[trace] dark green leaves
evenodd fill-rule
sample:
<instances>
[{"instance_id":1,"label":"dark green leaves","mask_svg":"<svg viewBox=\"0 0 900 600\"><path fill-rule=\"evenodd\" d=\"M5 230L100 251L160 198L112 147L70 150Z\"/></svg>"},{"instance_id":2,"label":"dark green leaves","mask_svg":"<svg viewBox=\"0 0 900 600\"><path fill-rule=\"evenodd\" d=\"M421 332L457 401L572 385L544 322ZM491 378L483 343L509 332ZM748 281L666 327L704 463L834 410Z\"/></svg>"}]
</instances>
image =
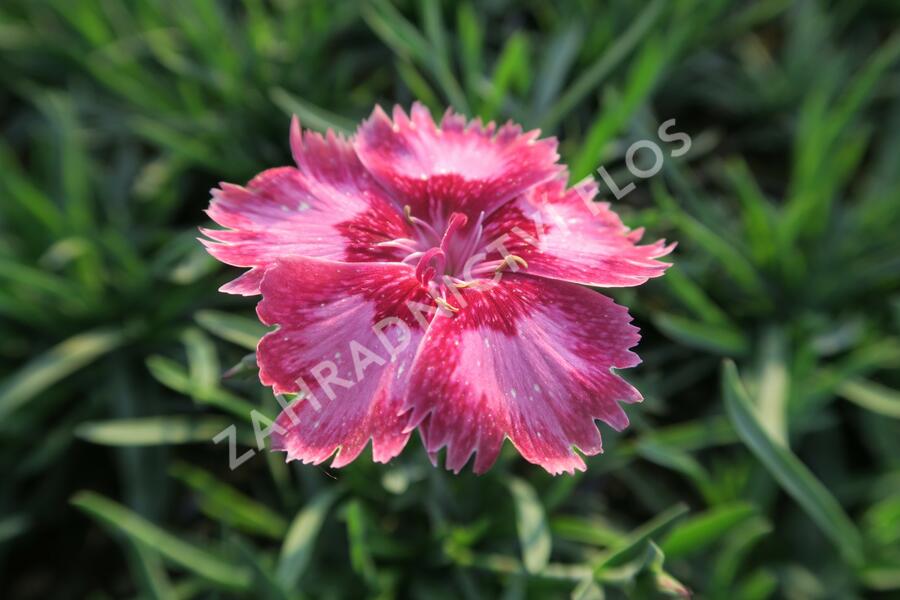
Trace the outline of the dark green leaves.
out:
<instances>
[{"instance_id":1,"label":"dark green leaves","mask_svg":"<svg viewBox=\"0 0 900 600\"><path fill-rule=\"evenodd\" d=\"M248 589L250 582L250 575L246 570L215 555L200 547L184 541L143 518L117 503L92 492L81 492L71 499L72 504L92 517L111 530L125 536L128 539L151 548L172 563L225 588Z\"/></svg>"},{"instance_id":2,"label":"dark green leaves","mask_svg":"<svg viewBox=\"0 0 900 600\"><path fill-rule=\"evenodd\" d=\"M746 394L733 362L727 361L723 365L722 392L728 414L741 439L785 490L806 512L817 525L831 540L840 554L853 565L861 565L863 561L861 537L859 533L838 502L827 489L790 450L776 442L761 424L757 411Z\"/></svg>"}]
</instances>

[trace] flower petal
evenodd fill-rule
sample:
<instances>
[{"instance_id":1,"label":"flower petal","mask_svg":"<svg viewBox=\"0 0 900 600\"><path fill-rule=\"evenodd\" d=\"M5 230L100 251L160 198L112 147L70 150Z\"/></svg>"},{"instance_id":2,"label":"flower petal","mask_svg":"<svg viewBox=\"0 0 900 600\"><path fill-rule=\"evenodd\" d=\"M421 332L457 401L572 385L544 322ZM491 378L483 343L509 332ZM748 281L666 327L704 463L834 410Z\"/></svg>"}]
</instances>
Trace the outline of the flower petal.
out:
<instances>
[{"instance_id":1,"label":"flower petal","mask_svg":"<svg viewBox=\"0 0 900 600\"><path fill-rule=\"evenodd\" d=\"M428 453L447 447L446 467L458 472L475 452L474 472L483 473L495 462L505 437L509 438L525 459L554 474L585 469L582 458L572 450L573 445L589 456L601 452L601 438L593 419L599 419L621 431L629 422L618 402L639 402L641 394L609 369L632 367L640 361L630 350L640 339L626 308L616 305L611 299L577 285L518 274L508 274L490 289L467 288L460 291L466 304L454 317L434 317L414 361L409 392L410 426L420 425Z\"/></svg>"},{"instance_id":2,"label":"flower petal","mask_svg":"<svg viewBox=\"0 0 900 600\"><path fill-rule=\"evenodd\" d=\"M475 219L482 210L488 214L511 198L522 193L533 185L552 178L560 172L555 138L538 140L539 131L522 132L521 128L509 122L497 130L493 122L484 127L479 120L468 122L461 116L448 110L438 128L426 107L415 102L409 116L398 106L393 109L393 122L379 106L359 128L355 144L356 151L363 164L401 203L410 205L414 214L425 218L444 217L455 211L466 213Z\"/></svg>"},{"instance_id":3,"label":"flower petal","mask_svg":"<svg viewBox=\"0 0 900 600\"><path fill-rule=\"evenodd\" d=\"M310 132L302 133L296 118L292 124L291 143L298 168L284 167L267 170L258 175L245 187L224 183L212 192L213 198L208 213L215 222L230 229L201 231L215 242L204 241L211 255L232 266L255 267L246 276L223 286L222 291L247 295L257 294L263 271L280 256L297 255L351 261L396 260L401 253L395 248L379 246L380 242L409 236L408 225L397 206L360 163L350 143L329 131L326 137Z\"/></svg>"},{"instance_id":4,"label":"flower petal","mask_svg":"<svg viewBox=\"0 0 900 600\"><path fill-rule=\"evenodd\" d=\"M271 385L275 393L306 391L306 396L281 413L276 422L282 430L273 435L273 449L286 451L289 458L319 464L339 450L331 466L340 467L354 460L372 438L374 461L386 462L401 451L410 435L403 429L408 419L401 413L411 362L425 327L407 305L407 301L433 305L414 277L412 266L386 263L345 263L301 257L281 259L267 271L260 287L263 297L256 310L264 324L281 326L261 339L257 353L262 384Z\"/></svg>"},{"instance_id":5,"label":"flower petal","mask_svg":"<svg viewBox=\"0 0 900 600\"><path fill-rule=\"evenodd\" d=\"M599 287L639 286L648 279L662 275L668 265L656 259L669 253L674 247L661 240L649 245L638 245L643 229L629 230L607 204L592 202L597 190L593 182L583 183L566 191L563 178L537 186L502 207L487 220L484 235L487 240L500 240L507 252L522 257L527 263L526 273Z\"/></svg>"}]
</instances>

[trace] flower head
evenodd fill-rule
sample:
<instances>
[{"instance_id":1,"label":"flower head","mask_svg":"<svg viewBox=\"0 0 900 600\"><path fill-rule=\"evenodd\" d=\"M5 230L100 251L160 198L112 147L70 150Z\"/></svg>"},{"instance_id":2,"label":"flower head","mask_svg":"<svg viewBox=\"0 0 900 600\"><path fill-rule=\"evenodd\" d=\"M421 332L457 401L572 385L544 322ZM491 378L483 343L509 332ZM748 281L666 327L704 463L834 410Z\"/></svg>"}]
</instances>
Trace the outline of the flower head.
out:
<instances>
[{"instance_id":1,"label":"flower head","mask_svg":"<svg viewBox=\"0 0 900 600\"><path fill-rule=\"evenodd\" d=\"M629 231L606 204L592 202L597 187L588 182L567 190L565 168L557 163L556 142L510 124L498 128L448 112L438 126L424 107L415 103L410 115L395 107L392 120L378 107L351 139L305 132L294 119L290 139L296 166L266 170L243 187L226 184L215 190L208 215L226 230L204 230L208 251L226 264L251 268L221 291L262 297L257 310L261 321L279 328L263 337L257 350L261 381L278 393L303 392L279 417L273 447L298 460L319 464L334 455L335 468L350 463L372 441L374 461L387 462L401 451L415 428L432 457L446 447L445 466L458 472L474 454L474 471L485 472L495 461L507 437L525 458L553 473L583 471L585 464L573 447L590 456L603 450L595 418L619 430L629 423L620 404L640 401L640 393L611 371L639 364L631 349L640 338L625 308L583 286L634 286L662 274L667 265L656 260L672 250L662 242L638 246L641 230Z\"/></svg>"}]
</instances>

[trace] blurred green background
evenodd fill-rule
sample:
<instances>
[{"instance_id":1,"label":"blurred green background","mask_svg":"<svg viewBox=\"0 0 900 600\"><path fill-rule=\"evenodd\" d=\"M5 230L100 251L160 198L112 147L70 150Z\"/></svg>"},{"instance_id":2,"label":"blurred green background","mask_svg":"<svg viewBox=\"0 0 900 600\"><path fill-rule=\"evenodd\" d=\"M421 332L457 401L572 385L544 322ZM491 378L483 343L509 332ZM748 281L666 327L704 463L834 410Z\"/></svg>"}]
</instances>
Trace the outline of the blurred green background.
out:
<instances>
[{"instance_id":1,"label":"blurred green background","mask_svg":"<svg viewBox=\"0 0 900 600\"><path fill-rule=\"evenodd\" d=\"M896 1L631 1L337 2L292 0L5 0L0 6L0 591L3 598L656 598L694 593L697 598L896 598L900 592L900 426L900 6ZM448 104L469 115L517 121L556 136L576 180L605 165L621 188L632 179L622 165L626 148L671 117L693 140L692 150L614 205L630 225L679 242L668 275L637 289L614 291L643 329L642 366L626 373L647 398L628 411L634 425L622 435L603 427L606 455L590 458L586 474L551 478L510 450L485 477L432 469L417 439L389 466L372 464L368 453L345 470L284 465L282 454L259 453L232 473L226 447L210 438L234 421L242 444L253 446L249 407L275 412L272 397L258 384L251 354L261 332L250 300L218 294L215 288L238 273L214 263L195 240L212 187L221 180L242 183L264 168L289 163L288 121L295 112L308 128L350 130L378 103L408 105L417 98L439 115Z\"/></svg>"}]
</instances>

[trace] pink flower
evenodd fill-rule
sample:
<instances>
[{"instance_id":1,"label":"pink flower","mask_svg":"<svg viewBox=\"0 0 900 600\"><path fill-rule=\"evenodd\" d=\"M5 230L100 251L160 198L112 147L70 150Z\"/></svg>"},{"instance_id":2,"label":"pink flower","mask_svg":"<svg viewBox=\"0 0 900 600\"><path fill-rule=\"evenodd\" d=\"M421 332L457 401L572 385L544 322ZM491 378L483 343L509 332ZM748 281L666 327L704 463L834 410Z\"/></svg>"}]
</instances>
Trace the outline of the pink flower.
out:
<instances>
[{"instance_id":1,"label":"pink flower","mask_svg":"<svg viewBox=\"0 0 900 600\"><path fill-rule=\"evenodd\" d=\"M306 392L279 416L272 446L294 459L317 464L336 454L331 466L340 467L356 459L371 438L374 461L386 462L399 453L416 427L431 457L446 447L446 467L458 472L474 454L474 471L487 471L508 437L524 458L554 474L586 467L576 448L588 456L602 451L596 418L621 431L629 422L620 404L640 401L640 393L610 370L635 366L640 360L630 349L640 340L626 308L583 286L635 286L662 274L667 265L655 260L672 250L662 242L637 246L642 231L627 229L606 204L589 202L597 190L591 182L566 190L566 169L557 163L556 142L508 123L498 129L448 112L437 127L425 107L415 103L409 116L395 107L392 121L379 106L351 139L302 131L294 119L290 139L296 166L266 170L244 187L226 184L214 190L209 215L227 230L204 230L210 254L230 265L251 268L221 291L247 295L263 294L256 312L265 324L279 326L258 344L260 379L277 393Z\"/></svg>"}]
</instances>

